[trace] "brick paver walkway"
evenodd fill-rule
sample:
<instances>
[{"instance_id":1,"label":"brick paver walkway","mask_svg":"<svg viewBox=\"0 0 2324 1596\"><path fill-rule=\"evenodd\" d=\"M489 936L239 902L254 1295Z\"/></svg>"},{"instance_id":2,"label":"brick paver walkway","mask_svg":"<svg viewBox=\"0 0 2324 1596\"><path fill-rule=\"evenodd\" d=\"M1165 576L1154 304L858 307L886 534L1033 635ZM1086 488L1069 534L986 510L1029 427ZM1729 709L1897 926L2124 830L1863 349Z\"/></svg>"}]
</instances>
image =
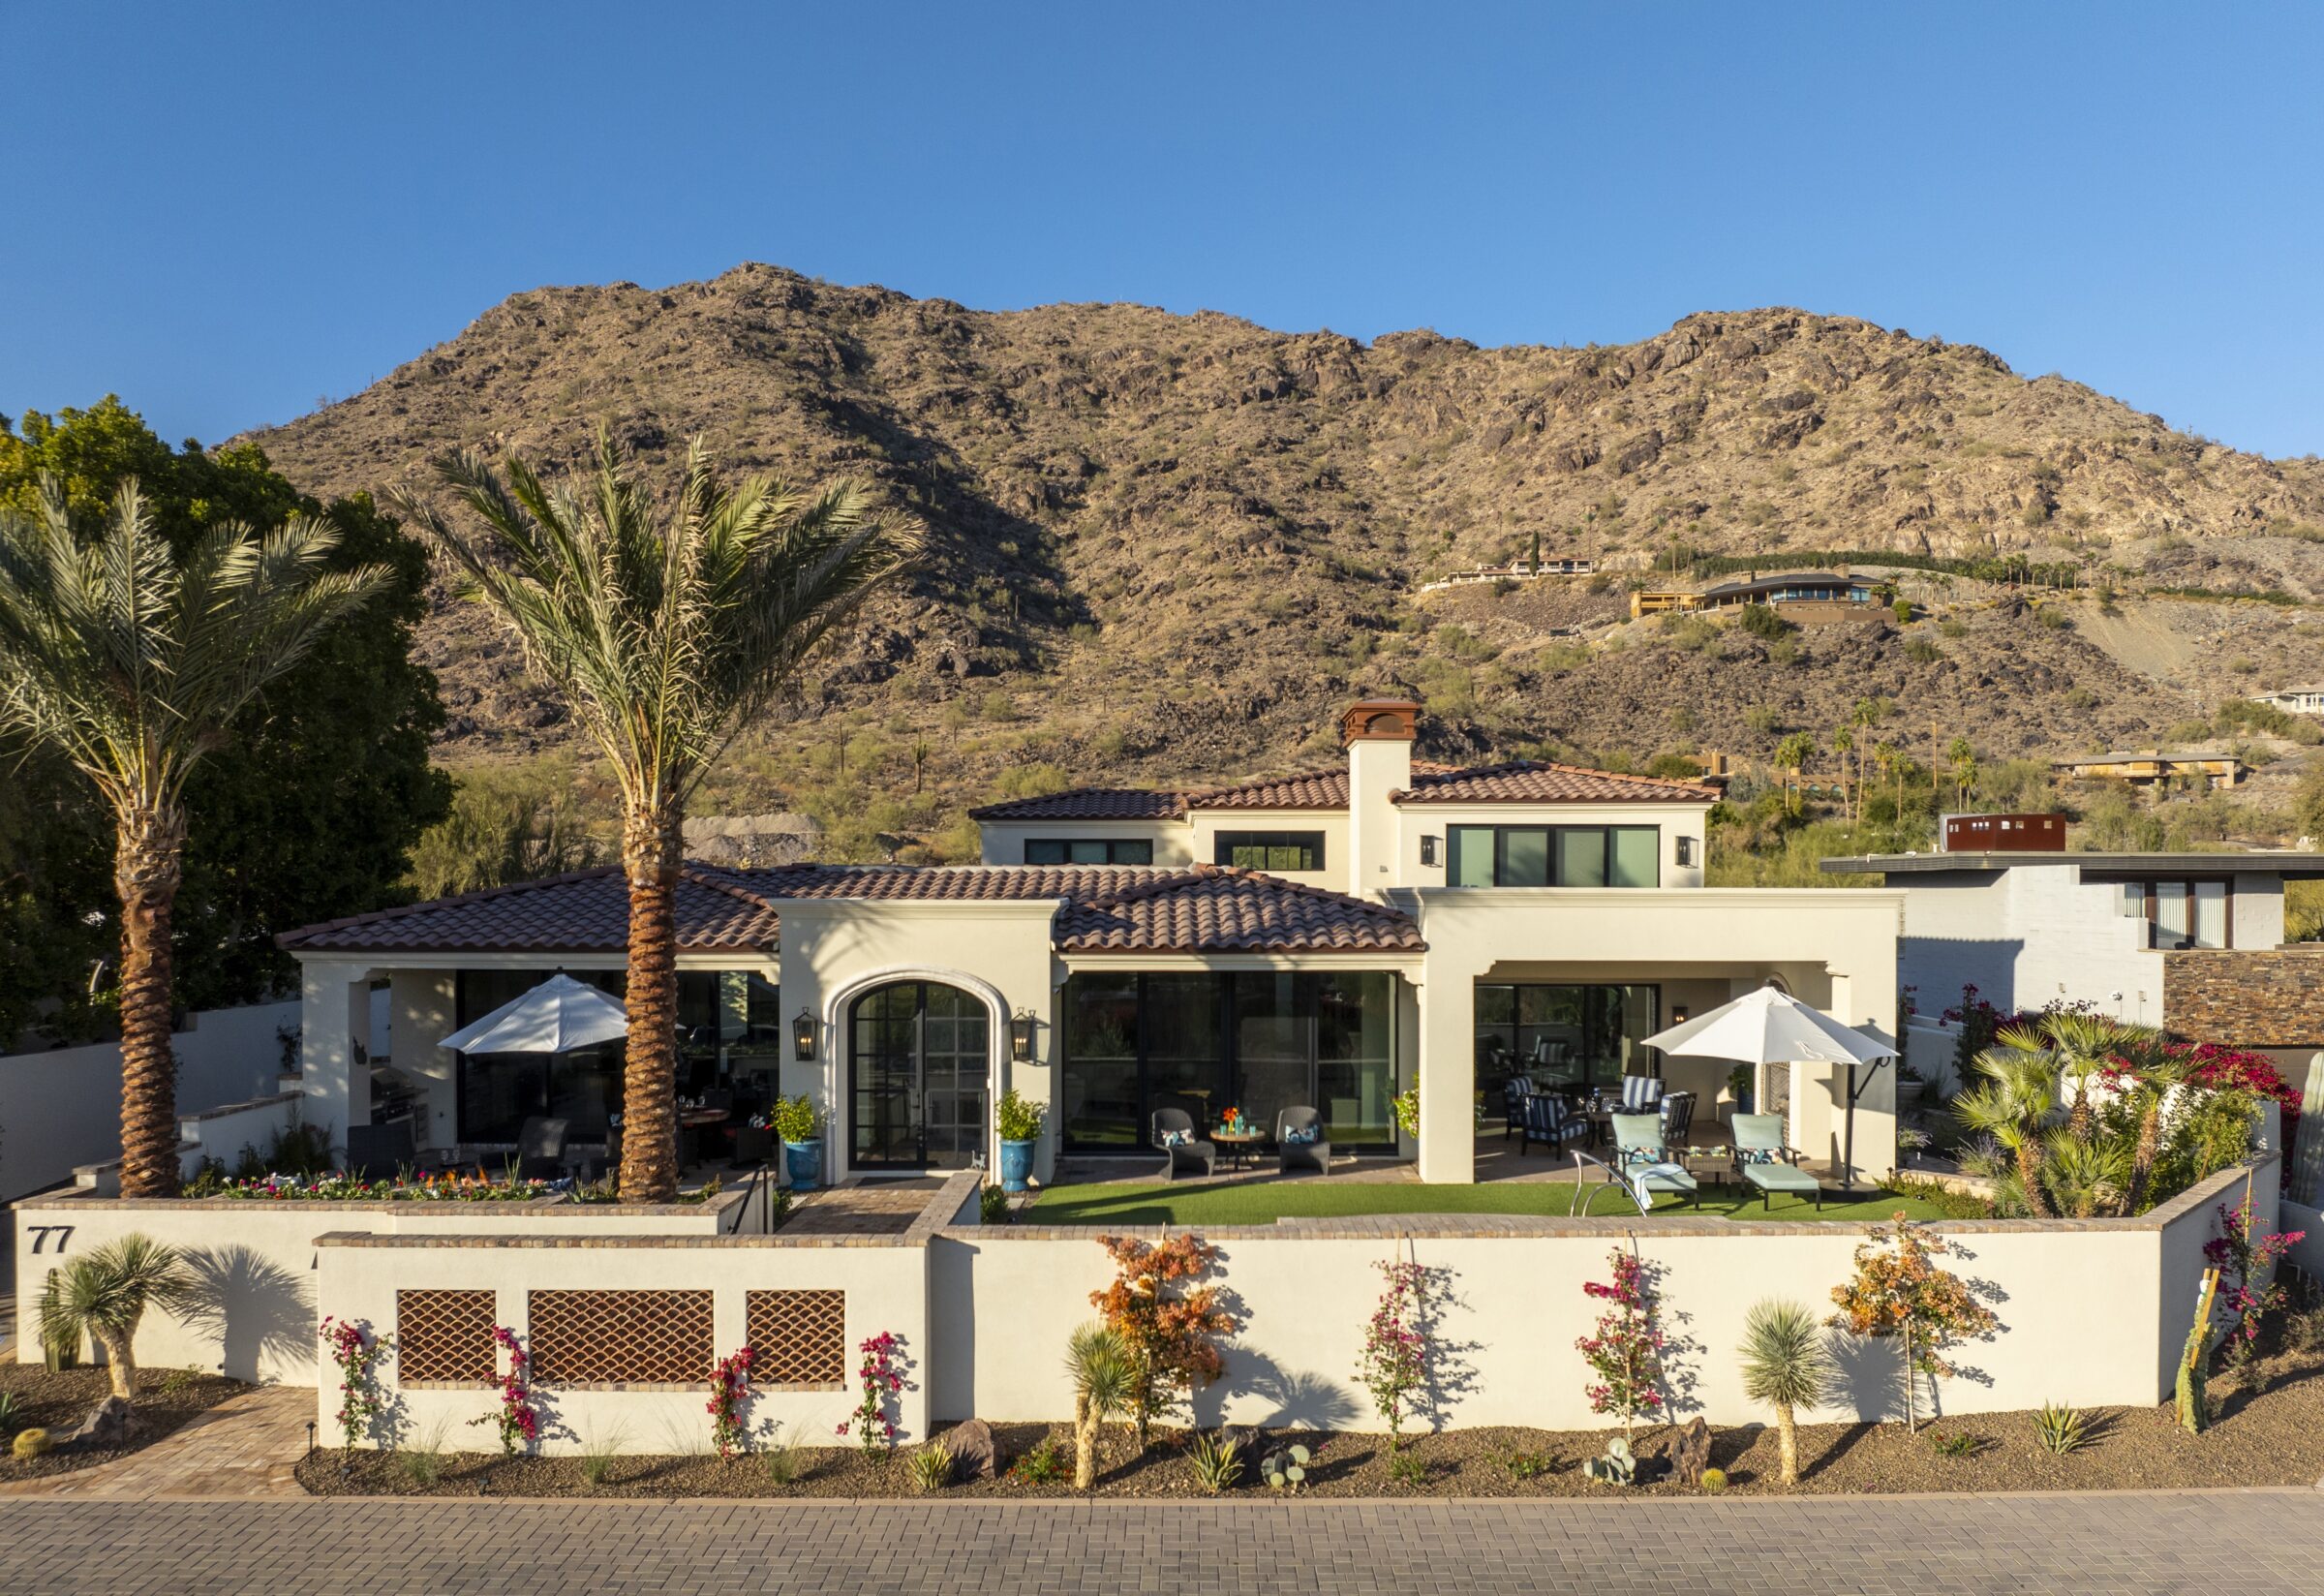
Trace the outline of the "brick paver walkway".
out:
<instances>
[{"instance_id":1,"label":"brick paver walkway","mask_svg":"<svg viewBox=\"0 0 2324 1596\"><path fill-rule=\"evenodd\" d=\"M264 1387L231 1397L156 1443L113 1463L0 1487L0 1496L134 1500L161 1497L303 1497L291 1472L307 1447L307 1425L317 1417L317 1393L312 1387ZM0 1578L0 1589L12 1588Z\"/></svg>"},{"instance_id":2,"label":"brick paver walkway","mask_svg":"<svg viewBox=\"0 0 2324 1596\"><path fill-rule=\"evenodd\" d=\"M2324 1494L2305 1490L2014 1497L1833 1498L1796 1501L1201 1504L890 1502L872 1504L391 1501L242 1503L0 1501L0 1591L52 1594L426 1592L430 1593L652 1592L661 1596L734 1596L764 1591L894 1596L998 1589L1019 1596L1078 1596L1084 1592L1248 1592L1257 1596L1697 1591L1776 1596L1941 1596L1953 1592L2316 1592L2324 1577Z\"/></svg>"}]
</instances>

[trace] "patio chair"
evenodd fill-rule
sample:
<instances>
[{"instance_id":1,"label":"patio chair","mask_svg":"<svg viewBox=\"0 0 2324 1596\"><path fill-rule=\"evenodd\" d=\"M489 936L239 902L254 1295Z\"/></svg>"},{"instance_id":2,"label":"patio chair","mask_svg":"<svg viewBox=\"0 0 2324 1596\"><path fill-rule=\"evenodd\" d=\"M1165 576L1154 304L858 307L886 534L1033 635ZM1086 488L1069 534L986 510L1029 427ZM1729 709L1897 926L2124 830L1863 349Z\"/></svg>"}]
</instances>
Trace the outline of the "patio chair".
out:
<instances>
[{"instance_id":1,"label":"patio chair","mask_svg":"<svg viewBox=\"0 0 2324 1596\"><path fill-rule=\"evenodd\" d=\"M1151 1132L1154 1145L1166 1152L1165 1181L1175 1180L1182 1169L1208 1176L1214 1172L1217 1151L1215 1144L1198 1138L1192 1116L1181 1108L1160 1108L1151 1115Z\"/></svg>"},{"instance_id":2,"label":"patio chair","mask_svg":"<svg viewBox=\"0 0 2324 1596\"><path fill-rule=\"evenodd\" d=\"M1812 1195L1819 1212L1823 1193L1821 1182L1812 1173L1797 1167L1800 1152L1785 1145L1785 1117L1778 1115L1737 1115L1732 1117L1733 1159L1741 1179L1761 1192L1763 1209L1771 1207L1771 1195L1778 1190L1796 1195Z\"/></svg>"},{"instance_id":3,"label":"patio chair","mask_svg":"<svg viewBox=\"0 0 2324 1596\"><path fill-rule=\"evenodd\" d=\"M1636 1191L1641 1186L1646 1193L1682 1192L1698 1208L1699 1188L1696 1178L1667 1156L1660 1116L1652 1114L1616 1114L1610 1116L1615 1151L1608 1167L1613 1177Z\"/></svg>"},{"instance_id":4,"label":"patio chair","mask_svg":"<svg viewBox=\"0 0 2324 1596\"><path fill-rule=\"evenodd\" d=\"M1661 1100L1661 1114L1664 1142L1667 1147L1687 1147L1696 1094L1691 1091L1667 1092Z\"/></svg>"},{"instance_id":5,"label":"patio chair","mask_svg":"<svg viewBox=\"0 0 2324 1596\"><path fill-rule=\"evenodd\" d=\"M526 1120L520 1127L514 1157L517 1178L527 1180L556 1180L566 1174L566 1151L567 1120L561 1118L535 1117Z\"/></svg>"},{"instance_id":6,"label":"patio chair","mask_svg":"<svg viewBox=\"0 0 2324 1596\"><path fill-rule=\"evenodd\" d=\"M1523 1098L1518 1120L1521 1133L1520 1156L1537 1144L1557 1151L1568 1144L1582 1141L1590 1135L1591 1128L1586 1117L1575 1113L1564 1098L1552 1093L1531 1093Z\"/></svg>"},{"instance_id":7,"label":"patio chair","mask_svg":"<svg viewBox=\"0 0 2324 1596\"><path fill-rule=\"evenodd\" d=\"M1659 1078L1644 1076L1626 1076L1622 1078L1621 1104L1623 1111L1634 1114L1651 1111L1658 1107L1664 1093L1664 1084Z\"/></svg>"},{"instance_id":8,"label":"patio chair","mask_svg":"<svg viewBox=\"0 0 2324 1596\"><path fill-rule=\"evenodd\" d=\"M1534 1093L1534 1085L1528 1077L1514 1074L1503 1083L1502 1091L1505 1109L1505 1143L1511 1134L1522 1130L1525 1099Z\"/></svg>"},{"instance_id":9,"label":"patio chair","mask_svg":"<svg viewBox=\"0 0 2324 1596\"><path fill-rule=\"evenodd\" d=\"M1283 1109L1277 1116L1274 1136L1278 1149L1279 1172L1285 1174L1302 1171L1328 1175L1330 1158L1330 1144L1324 1137L1322 1117L1315 1108L1300 1106Z\"/></svg>"}]
</instances>

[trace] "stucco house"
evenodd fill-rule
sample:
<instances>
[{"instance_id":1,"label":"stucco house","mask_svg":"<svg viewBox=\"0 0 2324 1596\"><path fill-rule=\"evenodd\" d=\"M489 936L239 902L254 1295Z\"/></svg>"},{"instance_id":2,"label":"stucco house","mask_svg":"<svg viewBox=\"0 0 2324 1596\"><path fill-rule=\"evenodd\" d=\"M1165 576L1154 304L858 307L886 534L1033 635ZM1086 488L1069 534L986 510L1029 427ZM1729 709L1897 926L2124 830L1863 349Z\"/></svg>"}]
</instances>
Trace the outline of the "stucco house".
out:
<instances>
[{"instance_id":1,"label":"stucco house","mask_svg":"<svg viewBox=\"0 0 2324 1596\"><path fill-rule=\"evenodd\" d=\"M1902 895L1892 891L1708 889L1701 883L1709 786L1521 760L1458 770L1414 761L1418 705L1374 699L1342 716L1342 764L1208 790L1083 789L981 809L982 863L969 866L688 867L679 897L683 1092L810 1093L831 1110L826 1168L841 1176L988 1165L995 1153L993 1100L1011 1087L1053 1109L1038 1164L1138 1151L1156 1107L1182 1106L1206 1122L1232 1106L1264 1123L1286 1105L1318 1107L1335 1152L1416 1160L1425 1181L1474 1179L1476 1101L1514 1069L1580 1085L1658 1072L1718 1102L1726 1066L1656 1057L1639 1039L1769 981L1853 1026L1893 1030ZM626 933L624 883L610 868L421 904L292 931L281 939L302 965L305 1117L335 1129L408 1111L420 1147L505 1146L528 1114L557 1113L581 1142L602 1134L622 1090L618 1047L550 1059L449 1055L435 1042L558 969L619 987ZM1789 1113L1794 1146L1836 1162L1844 1090L1831 1070L1794 1065L1760 1081L1760 1101ZM1880 1071L1856 1103L1856 1165L1875 1177L1893 1167L1892 1089ZM390 994L390 1058L364 1057L373 990ZM1418 1083L1422 1134L1399 1135L1391 1100Z\"/></svg>"}]
</instances>

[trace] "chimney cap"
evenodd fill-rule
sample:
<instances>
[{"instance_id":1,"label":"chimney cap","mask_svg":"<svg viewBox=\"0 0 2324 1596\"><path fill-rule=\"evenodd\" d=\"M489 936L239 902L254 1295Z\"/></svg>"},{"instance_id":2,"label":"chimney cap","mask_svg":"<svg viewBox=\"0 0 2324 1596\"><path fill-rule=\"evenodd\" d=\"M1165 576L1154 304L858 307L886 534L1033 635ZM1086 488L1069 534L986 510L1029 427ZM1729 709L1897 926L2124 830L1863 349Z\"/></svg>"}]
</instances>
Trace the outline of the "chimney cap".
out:
<instances>
[{"instance_id":1,"label":"chimney cap","mask_svg":"<svg viewBox=\"0 0 2324 1596\"><path fill-rule=\"evenodd\" d=\"M1422 706L1414 700L1394 698L1369 698L1353 703L1341 716L1342 746L1359 741L1414 741L1417 734L1417 718Z\"/></svg>"}]
</instances>

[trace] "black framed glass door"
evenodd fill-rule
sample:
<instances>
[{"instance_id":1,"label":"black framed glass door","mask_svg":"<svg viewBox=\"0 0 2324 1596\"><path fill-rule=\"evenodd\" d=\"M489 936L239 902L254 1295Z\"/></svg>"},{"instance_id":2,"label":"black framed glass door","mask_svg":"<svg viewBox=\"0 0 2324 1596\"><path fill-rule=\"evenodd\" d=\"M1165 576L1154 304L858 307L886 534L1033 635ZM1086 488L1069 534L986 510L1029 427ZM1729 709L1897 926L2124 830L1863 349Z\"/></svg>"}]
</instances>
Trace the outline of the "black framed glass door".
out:
<instances>
[{"instance_id":1,"label":"black framed glass door","mask_svg":"<svg viewBox=\"0 0 2324 1596\"><path fill-rule=\"evenodd\" d=\"M990 1069L990 1019L983 1001L964 991L938 983L908 981L879 987L860 997L850 1008L849 1055L852 1163L862 1167L966 1168L985 1151Z\"/></svg>"}]
</instances>

